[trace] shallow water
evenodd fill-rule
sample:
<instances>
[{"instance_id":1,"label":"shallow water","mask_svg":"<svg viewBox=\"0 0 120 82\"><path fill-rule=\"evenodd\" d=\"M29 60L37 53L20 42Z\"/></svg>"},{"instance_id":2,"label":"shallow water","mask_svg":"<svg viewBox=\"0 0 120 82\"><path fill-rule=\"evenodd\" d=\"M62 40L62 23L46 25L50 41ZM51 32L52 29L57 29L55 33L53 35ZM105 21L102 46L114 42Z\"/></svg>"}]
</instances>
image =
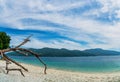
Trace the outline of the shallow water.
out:
<instances>
[{"instance_id":1,"label":"shallow water","mask_svg":"<svg viewBox=\"0 0 120 82\"><path fill-rule=\"evenodd\" d=\"M53 68L63 70L75 71L78 72L78 71L83 72L113 72L120 71L120 56L96 56L92 57L42 57L43 61L47 64L48 68ZM28 56L9 56L15 60L17 60L19 62L30 64L39 66L43 66L35 57L31 56L27 57Z\"/></svg>"}]
</instances>

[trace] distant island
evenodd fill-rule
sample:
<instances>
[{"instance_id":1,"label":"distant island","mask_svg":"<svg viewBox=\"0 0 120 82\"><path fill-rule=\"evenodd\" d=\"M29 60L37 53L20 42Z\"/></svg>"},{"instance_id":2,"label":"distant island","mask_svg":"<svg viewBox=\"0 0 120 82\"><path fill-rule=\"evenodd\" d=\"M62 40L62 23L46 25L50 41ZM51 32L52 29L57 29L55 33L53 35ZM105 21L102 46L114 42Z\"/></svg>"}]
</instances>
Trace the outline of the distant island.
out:
<instances>
[{"instance_id":1,"label":"distant island","mask_svg":"<svg viewBox=\"0 0 120 82\"><path fill-rule=\"evenodd\" d=\"M43 48L39 49L29 48L29 50L31 50L39 54L41 55L39 56L46 57L80 57L84 56L82 57L87 56L113 56L120 55L120 52L117 51L105 50L99 48L93 49L89 49L81 51L79 50L70 50L62 48L63 49L49 48ZM7 55L18 56L22 56L24 55L20 54L14 52L10 52L12 53L8 53ZM31 54L28 55L33 56Z\"/></svg>"}]
</instances>

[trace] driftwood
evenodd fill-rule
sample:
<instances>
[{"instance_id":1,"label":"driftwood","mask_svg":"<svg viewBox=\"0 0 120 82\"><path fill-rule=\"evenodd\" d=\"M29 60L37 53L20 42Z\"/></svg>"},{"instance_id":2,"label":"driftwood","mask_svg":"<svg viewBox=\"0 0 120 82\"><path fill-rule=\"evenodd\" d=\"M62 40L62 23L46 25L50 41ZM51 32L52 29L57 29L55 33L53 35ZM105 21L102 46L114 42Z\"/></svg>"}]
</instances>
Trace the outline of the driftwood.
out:
<instances>
[{"instance_id":1,"label":"driftwood","mask_svg":"<svg viewBox=\"0 0 120 82\"><path fill-rule=\"evenodd\" d=\"M29 38L33 35L30 35L30 36L26 38L23 42L18 45L18 46L11 48L0 50L0 54L3 59L8 63L6 63L6 67L7 73L10 71L15 71L16 70L20 71L23 76L25 75L23 74L21 69L10 69L7 67L9 63L8 62L11 62L22 68L24 70L28 72L28 69L27 69L23 66L10 58L6 55L4 54L7 52L11 52L11 51L15 52L26 55L25 53L31 54L35 56L44 66L45 67L44 70L44 74L46 74L46 71L47 67L45 63L41 60L38 54L32 51L27 49L21 48L20 47L29 41L30 41Z\"/></svg>"},{"instance_id":2,"label":"driftwood","mask_svg":"<svg viewBox=\"0 0 120 82\"><path fill-rule=\"evenodd\" d=\"M22 71L21 69L17 69L16 67L16 69L12 69L8 68L8 65L12 63L8 61L6 61L6 67L7 73L8 75L9 71L20 71L21 75L25 76Z\"/></svg>"}]
</instances>

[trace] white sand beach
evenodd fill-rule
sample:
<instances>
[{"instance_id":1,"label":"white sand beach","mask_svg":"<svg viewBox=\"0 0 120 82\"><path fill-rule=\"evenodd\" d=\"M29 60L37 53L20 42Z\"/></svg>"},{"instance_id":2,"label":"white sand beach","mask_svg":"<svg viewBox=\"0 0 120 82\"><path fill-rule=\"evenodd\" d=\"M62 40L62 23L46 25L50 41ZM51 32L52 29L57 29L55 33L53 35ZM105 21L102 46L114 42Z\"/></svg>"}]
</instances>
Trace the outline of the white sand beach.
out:
<instances>
[{"instance_id":1,"label":"white sand beach","mask_svg":"<svg viewBox=\"0 0 120 82\"><path fill-rule=\"evenodd\" d=\"M0 82L120 82L120 72L108 73L84 73L70 72L53 69L49 69L48 67L47 72L46 76L43 72L43 68L22 63L23 66L27 68L28 68L29 72L27 72L23 71L23 72L25 75L25 77L23 77L19 71L10 71L9 74L6 74L5 65L5 61L0 61ZM9 68L17 67L15 68L19 68L13 64L9 66L11 67Z\"/></svg>"}]
</instances>

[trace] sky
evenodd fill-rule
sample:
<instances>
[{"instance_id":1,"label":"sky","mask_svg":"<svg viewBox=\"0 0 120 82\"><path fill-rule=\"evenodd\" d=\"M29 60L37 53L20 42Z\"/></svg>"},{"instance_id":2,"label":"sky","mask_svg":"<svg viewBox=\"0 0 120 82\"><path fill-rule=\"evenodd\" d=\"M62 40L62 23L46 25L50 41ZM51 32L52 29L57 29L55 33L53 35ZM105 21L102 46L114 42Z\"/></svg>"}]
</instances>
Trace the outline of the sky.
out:
<instances>
[{"instance_id":1,"label":"sky","mask_svg":"<svg viewBox=\"0 0 120 82\"><path fill-rule=\"evenodd\" d=\"M99 48L120 51L120 5L120 0L18 0L0 0L0 31L8 32L6 33L11 36L11 46L16 46L28 36L32 34L31 41L24 45L23 47L34 48L41 48L45 47L56 48L66 48L71 50L78 49L76 50L81 50L95 48Z\"/></svg>"}]
</instances>

